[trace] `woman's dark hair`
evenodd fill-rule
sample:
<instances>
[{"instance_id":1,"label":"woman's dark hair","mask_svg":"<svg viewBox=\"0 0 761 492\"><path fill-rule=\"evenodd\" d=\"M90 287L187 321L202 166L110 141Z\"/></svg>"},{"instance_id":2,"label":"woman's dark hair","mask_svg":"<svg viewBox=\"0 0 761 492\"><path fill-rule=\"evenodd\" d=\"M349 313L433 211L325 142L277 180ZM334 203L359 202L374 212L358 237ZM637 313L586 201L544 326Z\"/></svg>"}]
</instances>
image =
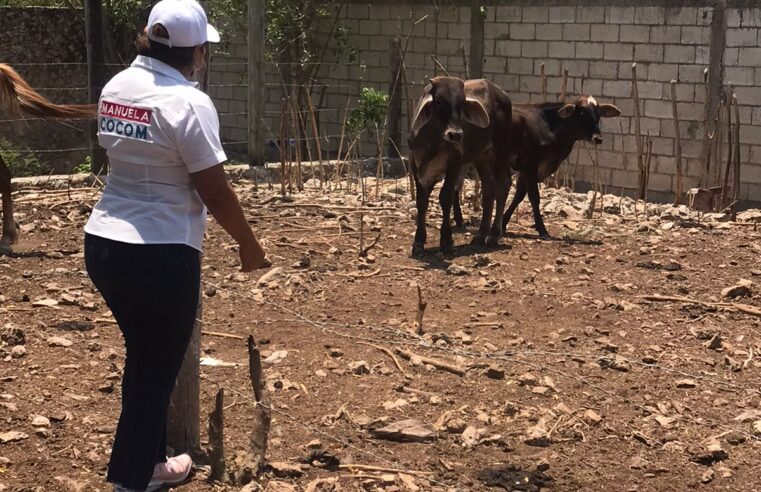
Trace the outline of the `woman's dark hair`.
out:
<instances>
[{"instance_id":1,"label":"woman's dark hair","mask_svg":"<svg viewBox=\"0 0 761 492\"><path fill-rule=\"evenodd\" d=\"M136 44L138 54L156 59L179 70L191 66L193 62L194 47L170 47L160 43L150 40L145 33L139 35ZM157 24L152 27L151 35L155 38L161 38L168 39L169 35L165 27L161 24Z\"/></svg>"}]
</instances>

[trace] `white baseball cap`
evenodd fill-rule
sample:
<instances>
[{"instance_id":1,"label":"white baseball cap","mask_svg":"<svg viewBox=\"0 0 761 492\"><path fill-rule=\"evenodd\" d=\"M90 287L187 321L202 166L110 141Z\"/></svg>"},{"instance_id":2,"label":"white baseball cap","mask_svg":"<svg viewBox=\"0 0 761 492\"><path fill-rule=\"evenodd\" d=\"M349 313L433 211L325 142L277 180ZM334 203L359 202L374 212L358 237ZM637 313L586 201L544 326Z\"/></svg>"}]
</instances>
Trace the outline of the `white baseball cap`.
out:
<instances>
[{"instance_id":1,"label":"white baseball cap","mask_svg":"<svg viewBox=\"0 0 761 492\"><path fill-rule=\"evenodd\" d=\"M193 47L202 45L207 42L216 43L220 42L220 35L216 28L208 24L207 16L200 4L194 0L160 0L152 9L150 13L147 28L148 39L172 47ZM158 23L165 27L169 35L169 39L152 36L152 27Z\"/></svg>"}]
</instances>

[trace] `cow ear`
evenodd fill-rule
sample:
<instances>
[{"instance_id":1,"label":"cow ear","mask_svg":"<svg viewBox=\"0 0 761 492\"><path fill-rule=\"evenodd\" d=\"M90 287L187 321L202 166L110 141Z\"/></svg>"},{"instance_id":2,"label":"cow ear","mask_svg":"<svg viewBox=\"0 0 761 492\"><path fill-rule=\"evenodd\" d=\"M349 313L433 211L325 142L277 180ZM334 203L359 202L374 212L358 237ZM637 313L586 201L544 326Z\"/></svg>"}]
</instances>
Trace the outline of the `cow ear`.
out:
<instances>
[{"instance_id":1,"label":"cow ear","mask_svg":"<svg viewBox=\"0 0 761 492\"><path fill-rule=\"evenodd\" d=\"M615 117L620 116L621 112L619 108L614 105L610 104L603 104L599 106L600 116L604 118Z\"/></svg>"},{"instance_id":2,"label":"cow ear","mask_svg":"<svg viewBox=\"0 0 761 492\"><path fill-rule=\"evenodd\" d=\"M412 123L411 132L416 135L432 118L432 111L433 95L428 94L422 98L419 104L414 118Z\"/></svg>"},{"instance_id":3,"label":"cow ear","mask_svg":"<svg viewBox=\"0 0 761 492\"><path fill-rule=\"evenodd\" d=\"M465 103L463 107L463 114L465 121L480 128L487 128L490 124L490 118L488 113L481 102L474 98L466 97Z\"/></svg>"},{"instance_id":4,"label":"cow ear","mask_svg":"<svg viewBox=\"0 0 761 492\"><path fill-rule=\"evenodd\" d=\"M574 104L565 104L564 106L560 108L557 112L558 116L563 119L566 119L570 117L575 113L575 109L576 109Z\"/></svg>"}]
</instances>

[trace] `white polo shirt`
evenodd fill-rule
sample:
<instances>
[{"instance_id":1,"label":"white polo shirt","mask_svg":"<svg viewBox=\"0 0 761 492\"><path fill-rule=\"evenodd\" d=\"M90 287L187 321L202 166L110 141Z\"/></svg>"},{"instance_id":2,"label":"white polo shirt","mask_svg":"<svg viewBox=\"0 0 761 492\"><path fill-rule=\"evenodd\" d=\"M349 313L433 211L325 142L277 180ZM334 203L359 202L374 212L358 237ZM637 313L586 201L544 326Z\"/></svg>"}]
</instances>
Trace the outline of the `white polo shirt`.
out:
<instances>
[{"instance_id":1,"label":"white polo shirt","mask_svg":"<svg viewBox=\"0 0 761 492\"><path fill-rule=\"evenodd\" d=\"M190 179L190 175L221 163L227 160L219 138L219 122L217 112L210 98L174 68L150 57L138 56L130 66L110 80L103 89L98 110L99 144L106 149L110 164L110 171L101 200L96 204L85 227L87 233L118 241L135 244L185 244L201 251L206 219L206 209Z\"/></svg>"}]
</instances>

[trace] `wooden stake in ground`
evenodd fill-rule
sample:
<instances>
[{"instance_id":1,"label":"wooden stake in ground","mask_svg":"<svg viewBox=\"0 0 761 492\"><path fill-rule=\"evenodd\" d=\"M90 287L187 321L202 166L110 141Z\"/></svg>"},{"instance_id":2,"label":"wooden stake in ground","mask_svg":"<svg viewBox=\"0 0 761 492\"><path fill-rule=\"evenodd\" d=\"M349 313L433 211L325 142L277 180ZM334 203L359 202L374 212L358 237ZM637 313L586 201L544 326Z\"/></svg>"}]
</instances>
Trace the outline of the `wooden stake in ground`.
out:
<instances>
[{"instance_id":1,"label":"wooden stake in ground","mask_svg":"<svg viewBox=\"0 0 761 492\"><path fill-rule=\"evenodd\" d=\"M287 124L287 113L288 111L286 99L284 97L281 102L281 111L280 140L278 144L280 152L281 169L280 167L281 194L283 197L286 193L286 139L286 135L285 128Z\"/></svg>"},{"instance_id":2,"label":"wooden stake in ground","mask_svg":"<svg viewBox=\"0 0 761 492\"><path fill-rule=\"evenodd\" d=\"M723 187L721 197L720 209L724 209L727 205L727 198L729 182L729 175L731 171L733 154L733 132L732 109L732 99L733 89L731 84L729 84L727 90L727 140L728 144L727 161L723 181ZM734 124L739 124L739 122L734 122Z\"/></svg>"},{"instance_id":3,"label":"wooden stake in ground","mask_svg":"<svg viewBox=\"0 0 761 492\"><path fill-rule=\"evenodd\" d=\"M734 155L733 189L731 211L731 220L736 221L738 197L739 196L741 164L740 145L740 129L739 108L736 94L732 94L732 102L734 109L735 128L734 139L735 146Z\"/></svg>"},{"instance_id":4,"label":"wooden stake in ground","mask_svg":"<svg viewBox=\"0 0 761 492\"><path fill-rule=\"evenodd\" d=\"M322 189L325 178L326 172L323 164L321 144L314 108L309 90L305 90L306 100L310 116L313 133L316 146L317 158L319 163L320 173L320 189Z\"/></svg>"},{"instance_id":5,"label":"wooden stake in ground","mask_svg":"<svg viewBox=\"0 0 761 492\"><path fill-rule=\"evenodd\" d=\"M545 63L542 63L540 67L541 82L542 94L542 102L546 102L548 93L547 88L547 80L545 70Z\"/></svg>"},{"instance_id":6,"label":"wooden stake in ground","mask_svg":"<svg viewBox=\"0 0 761 492\"><path fill-rule=\"evenodd\" d=\"M253 336L249 336L248 341L249 367L249 374L256 402L251 440L251 449L252 453L251 468L255 473L262 469L265 463L268 439L271 422L271 400L264 380L261 361L261 355L259 350L255 343Z\"/></svg>"},{"instance_id":7,"label":"wooden stake in ground","mask_svg":"<svg viewBox=\"0 0 761 492\"><path fill-rule=\"evenodd\" d=\"M468 60L464 45L465 44L461 43L459 49L461 56L463 60L464 73L464 77L466 80L470 78L470 74Z\"/></svg>"},{"instance_id":8,"label":"wooden stake in ground","mask_svg":"<svg viewBox=\"0 0 761 492\"><path fill-rule=\"evenodd\" d=\"M637 155L637 162L639 173L639 192L638 196L640 200L645 200L646 188L645 181L646 181L644 164L643 159L641 123L640 110L640 105L638 89L637 64L633 62L632 67L632 92L634 116L635 132Z\"/></svg>"},{"instance_id":9,"label":"wooden stake in ground","mask_svg":"<svg viewBox=\"0 0 761 492\"><path fill-rule=\"evenodd\" d=\"M414 358L419 359L422 363L434 366L434 367L459 376L465 376L466 370L458 366L442 361L424 356L418 355L404 349L396 348L396 353L407 360L411 360Z\"/></svg>"},{"instance_id":10,"label":"wooden stake in ground","mask_svg":"<svg viewBox=\"0 0 761 492\"><path fill-rule=\"evenodd\" d=\"M215 408L209 415L208 440L209 438L209 458L211 469L209 479L212 481L224 481L225 477L225 462L224 439L224 388L220 388L215 399Z\"/></svg>"},{"instance_id":11,"label":"wooden stake in ground","mask_svg":"<svg viewBox=\"0 0 761 492\"><path fill-rule=\"evenodd\" d=\"M423 301L422 292L420 285L417 285L418 300L418 304L416 318L415 333L418 335L423 335L424 332L423 327L423 321L424 313L427 307L427 303Z\"/></svg>"},{"instance_id":12,"label":"wooden stake in ground","mask_svg":"<svg viewBox=\"0 0 761 492\"><path fill-rule=\"evenodd\" d=\"M564 103L566 99L567 88L568 76L568 70L564 68L563 72L563 76L561 88L561 91L559 95L558 101L562 103Z\"/></svg>"},{"instance_id":13,"label":"wooden stake in ground","mask_svg":"<svg viewBox=\"0 0 761 492\"><path fill-rule=\"evenodd\" d=\"M682 157L682 152L681 137L676 96L676 89L677 81L672 79L670 83L671 89L672 106L675 134L675 146L676 168L676 187L674 203L675 206L681 205L683 194L683 180Z\"/></svg>"}]
</instances>

